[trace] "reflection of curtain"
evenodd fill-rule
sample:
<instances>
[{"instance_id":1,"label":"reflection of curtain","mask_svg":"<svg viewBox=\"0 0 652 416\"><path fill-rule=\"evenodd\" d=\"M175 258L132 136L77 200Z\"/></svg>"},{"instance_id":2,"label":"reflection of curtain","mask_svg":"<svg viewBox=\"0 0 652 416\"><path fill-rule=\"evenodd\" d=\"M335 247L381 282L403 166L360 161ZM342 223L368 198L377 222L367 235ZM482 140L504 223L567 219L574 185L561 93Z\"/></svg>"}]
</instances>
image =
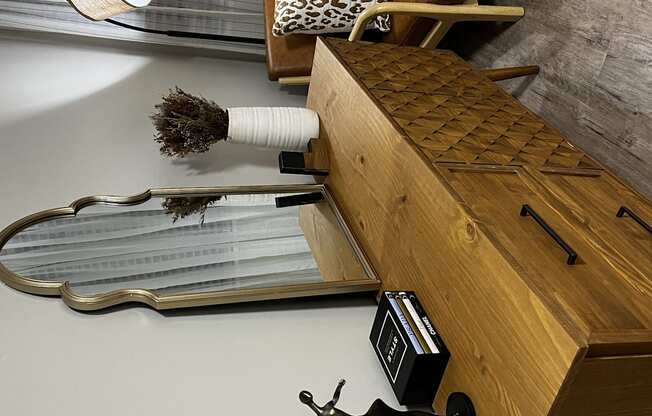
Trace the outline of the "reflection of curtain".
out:
<instances>
[{"instance_id":1,"label":"reflection of curtain","mask_svg":"<svg viewBox=\"0 0 652 416\"><path fill-rule=\"evenodd\" d=\"M114 19L134 25L154 29L198 32L252 38L264 39L263 6L262 0L152 0L151 6L118 16ZM262 55L265 51L262 45L228 43L215 41L172 37L142 33L118 27L102 22L93 22L82 17L64 0L0 0L0 28L22 29L73 34L150 43L198 47ZM212 14L197 12L193 10L208 10L221 12L221 14Z\"/></svg>"},{"instance_id":2,"label":"reflection of curtain","mask_svg":"<svg viewBox=\"0 0 652 416\"><path fill-rule=\"evenodd\" d=\"M220 290L321 281L321 277L299 224L297 207L279 209L275 207L273 198L265 195L259 197L245 196L231 196L217 203L206 211L204 224L200 226L198 216L187 217L172 224L172 218L160 208L160 200L153 200L144 205L133 207L90 207L82 210L77 217L55 220L37 224L17 234L0 253L0 261L10 270L22 276L43 280L70 281L76 292L83 294L103 293L121 288L144 288L166 293Z\"/></svg>"}]
</instances>

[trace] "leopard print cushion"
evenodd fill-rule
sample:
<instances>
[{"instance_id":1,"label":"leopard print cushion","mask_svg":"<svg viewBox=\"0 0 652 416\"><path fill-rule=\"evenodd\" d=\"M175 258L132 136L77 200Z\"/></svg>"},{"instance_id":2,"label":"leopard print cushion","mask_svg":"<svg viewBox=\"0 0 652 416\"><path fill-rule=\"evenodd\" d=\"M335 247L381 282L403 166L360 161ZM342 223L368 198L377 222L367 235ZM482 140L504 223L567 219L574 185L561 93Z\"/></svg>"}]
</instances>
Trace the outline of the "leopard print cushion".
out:
<instances>
[{"instance_id":1,"label":"leopard print cushion","mask_svg":"<svg viewBox=\"0 0 652 416\"><path fill-rule=\"evenodd\" d=\"M271 34L278 37L288 35L293 33L314 34L346 32L351 31L358 16L369 7L384 0L276 0L275 7L275 18ZM390 20L388 15L381 15L374 19L366 28L375 28L385 32L390 31Z\"/></svg>"}]
</instances>

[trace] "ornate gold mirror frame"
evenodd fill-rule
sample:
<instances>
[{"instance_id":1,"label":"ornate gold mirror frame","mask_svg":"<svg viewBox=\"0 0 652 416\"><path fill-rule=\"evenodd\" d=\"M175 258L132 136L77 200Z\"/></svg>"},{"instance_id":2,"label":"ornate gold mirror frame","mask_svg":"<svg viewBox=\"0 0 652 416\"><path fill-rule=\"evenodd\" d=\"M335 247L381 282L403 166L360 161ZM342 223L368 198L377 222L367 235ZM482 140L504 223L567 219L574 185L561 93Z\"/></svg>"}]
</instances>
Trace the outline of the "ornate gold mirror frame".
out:
<instances>
[{"instance_id":1,"label":"ornate gold mirror frame","mask_svg":"<svg viewBox=\"0 0 652 416\"><path fill-rule=\"evenodd\" d=\"M97 205L125 206L142 204L153 198L178 198L238 195L248 194L295 193L321 193L337 219L338 224L369 279L363 280L351 280L333 281L221 291L212 291L196 293L161 295L146 289L123 289L91 296L84 296L74 292L68 281L48 281L25 278L11 271L0 262L0 279L9 286L20 291L38 295L59 296L70 308L87 311L102 309L115 305L131 302L143 303L158 310L232 303L358 292L377 291L380 287L380 282L344 220L335 202L324 185L266 185L262 186L237 186L202 188L170 188L152 189L140 194L126 197L114 196L96 196L80 198L67 207L51 209L33 214L15 222L0 232L0 252L10 239L23 230L38 223L63 218L76 217L79 211L86 207Z\"/></svg>"}]
</instances>

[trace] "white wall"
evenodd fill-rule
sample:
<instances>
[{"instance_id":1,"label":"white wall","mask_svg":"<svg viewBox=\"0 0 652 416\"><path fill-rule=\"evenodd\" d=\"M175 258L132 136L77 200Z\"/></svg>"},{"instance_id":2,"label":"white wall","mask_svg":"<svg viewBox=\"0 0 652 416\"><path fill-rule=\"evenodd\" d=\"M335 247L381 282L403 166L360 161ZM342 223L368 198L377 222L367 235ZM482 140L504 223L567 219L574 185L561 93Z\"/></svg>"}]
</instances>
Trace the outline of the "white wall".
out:
<instances>
[{"instance_id":1,"label":"white wall","mask_svg":"<svg viewBox=\"0 0 652 416\"><path fill-rule=\"evenodd\" d=\"M126 307L107 313L85 314L69 310L59 299L33 297L0 285L0 413L8 415L134 415L308 415L310 411L297 401L300 389L310 388L320 403L327 401L339 377L349 380L340 404L353 414L363 414L374 398L381 397L393 405L397 405L367 338L375 309L372 299L355 297L313 301L219 307L164 315L143 307ZM134 194L151 187L297 182L308 179L277 174L276 153L229 145L217 145L211 153L181 162L161 158L152 137L153 130L147 117L162 94L175 84L225 105L304 105L305 95L287 92L266 80L264 64L175 55L153 54L96 47L22 40L14 36L0 41L0 227L37 210L66 205L79 196L99 194Z\"/></svg>"}]
</instances>

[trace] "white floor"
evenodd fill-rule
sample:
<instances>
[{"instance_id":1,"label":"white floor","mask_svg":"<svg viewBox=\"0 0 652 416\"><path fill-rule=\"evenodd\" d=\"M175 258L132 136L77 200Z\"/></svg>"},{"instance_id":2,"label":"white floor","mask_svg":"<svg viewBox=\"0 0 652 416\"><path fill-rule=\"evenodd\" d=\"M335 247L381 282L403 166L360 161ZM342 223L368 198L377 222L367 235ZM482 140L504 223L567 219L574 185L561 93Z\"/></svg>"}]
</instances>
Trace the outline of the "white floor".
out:
<instances>
[{"instance_id":1,"label":"white floor","mask_svg":"<svg viewBox=\"0 0 652 416\"><path fill-rule=\"evenodd\" d=\"M347 299L218 308L167 316L142 307L120 309L104 314L83 314L70 310L58 299L24 295L0 284L0 413L4 415L138 415L307 415L311 412L296 399L301 388L311 389L319 403L327 401L339 377L348 379L340 405L352 414L363 414L376 396L397 405L367 338L375 310L373 300ZM159 156L147 116L166 90L176 85L227 106L250 105L303 106L306 96L286 91L267 81L263 64L140 52L0 38L0 227L38 210L65 205L83 195L138 193L150 187L243 184L288 183L310 179L277 174L276 153L229 145L219 145L209 154L178 163Z\"/></svg>"}]
</instances>

